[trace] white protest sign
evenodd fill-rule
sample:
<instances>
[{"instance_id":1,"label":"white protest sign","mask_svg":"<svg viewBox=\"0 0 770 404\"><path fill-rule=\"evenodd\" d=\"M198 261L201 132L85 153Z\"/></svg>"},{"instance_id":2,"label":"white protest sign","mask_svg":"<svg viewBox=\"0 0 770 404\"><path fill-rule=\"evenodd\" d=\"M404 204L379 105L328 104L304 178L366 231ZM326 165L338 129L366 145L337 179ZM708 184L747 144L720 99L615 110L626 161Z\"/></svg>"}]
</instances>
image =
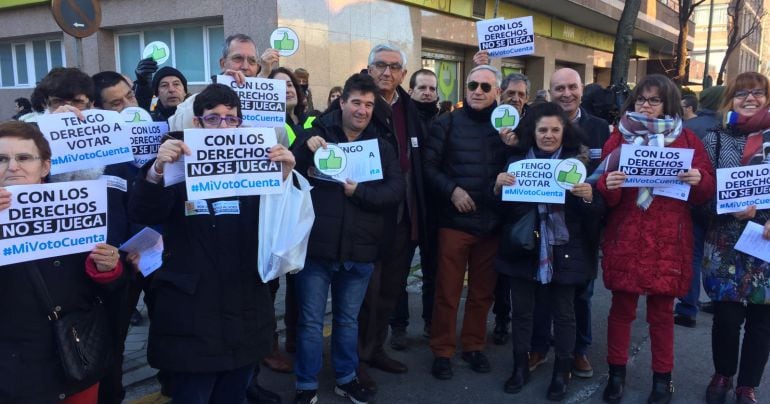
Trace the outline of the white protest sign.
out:
<instances>
[{"instance_id":1,"label":"white protest sign","mask_svg":"<svg viewBox=\"0 0 770 404\"><path fill-rule=\"evenodd\" d=\"M284 57L293 55L299 49L299 38L295 31L286 27L279 27L270 34L270 44L272 48L278 50L280 56L284 56Z\"/></svg>"},{"instance_id":2,"label":"white protest sign","mask_svg":"<svg viewBox=\"0 0 770 404\"><path fill-rule=\"evenodd\" d=\"M156 157L163 135L169 131L168 122L146 122L144 123L134 123L126 124L131 133L130 138L131 145L134 158L133 164L138 167L142 167L147 162Z\"/></svg>"},{"instance_id":3,"label":"white protest sign","mask_svg":"<svg viewBox=\"0 0 770 404\"><path fill-rule=\"evenodd\" d=\"M550 203L561 204L565 203L566 189L571 187L578 183L585 181L586 175L586 170L582 163L575 159L560 160L556 159L528 159L510 163L507 172L513 174L516 178L515 185L502 187L502 201Z\"/></svg>"},{"instance_id":4,"label":"white protest sign","mask_svg":"<svg viewBox=\"0 0 770 404\"><path fill-rule=\"evenodd\" d=\"M762 237L762 235L765 227L755 222L749 221L739 238L735 246L735 249L742 252L765 261L770 261L770 241Z\"/></svg>"},{"instance_id":5,"label":"white protest sign","mask_svg":"<svg viewBox=\"0 0 770 404\"><path fill-rule=\"evenodd\" d=\"M518 125L520 121L520 117L517 109L511 105L505 104L501 104L494 109L491 115L490 119L493 126L498 131L505 128L515 129Z\"/></svg>"},{"instance_id":6,"label":"white protest sign","mask_svg":"<svg viewBox=\"0 0 770 404\"><path fill-rule=\"evenodd\" d=\"M162 265L162 255L164 247L162 235L150 227L146 227L140 231L120 246L120 250L131 253L139 253L139 259L138 268L144 277L148 276L156 270Z\"/></svg>"},{"instance_id":7,"label":"white protest sign","mask_svg":"<svg viewBox=\"0 0 770 404\"><path fill-rule=\"evenodd\" d=\"M107 184L102 180L11 186L5 188L12 194L11 208L0 211L0 247L3 265L89 251L98 243L106 243L107 225Z\"/></svg>"},{"instance_id":8,"label":"white protest sign","mask_svg":"<svg viewBox=\"0 0 770 404\"><path fill-rule=\"evenodd\" d=\"M691 167L694 150L689 149L622 144L618 170L626 174L626 179L621 187L668 187L681 184L677 175L690 169Z\"/></svg>"},{"instance_id":9,"label":"white protest sign","mask_svg":"<svg viewBox=\"0 0 770 404\"><path fill-rule=\"evenodd\" d=\"M687 201L689 197L691 186L681 181L677 181L674 185L665 186L661 187L654 187L652 190L653 195L658 195L680 200Z\"/></svg>"},{"instance_id":10,"label":"white protest sign","mask_svg":"<svg viewBox=\"0 0 770 404\"><path fill-rule=\"evenodd\" d=\"M345 183L346 178L358 183L383 179L382 166L378 141L374 139L362 141L336 144L328 144L326 149L320 148L314 153L314 170L311 170L310 175L316 178Z\"/></svg>"},{"instance_id":11,"label":"white protest sign","mask_svg":"<svg viewBox=\"0 0 770 404\"><path fill-rule=\"evenodd\" d=\"M169 59L170 55L170 50L169 46L165 43L161 41L153 41L146 45L143 51L142 56L143 59L149 58L151 57L159 65L165 63Z\"/></svg>"},{"instance_id":12,"label":"white protest sign","mask_svg":"<svg viewBox=\"0 0 770 404\"><path fill-rule=\"evenodd\" d=\"M188 200L196 200L240 196L280 193L282 182L282 168L280 163L273 162L268 159L269 149L277 144L275 130L270 128L233 128L229 129L185 129L185 143L190 147L192 154L185 157L185 177Z\"/></svg>"},{"instance_id":13,"label":"white protest sign","mask_svg":"<svg viewBox=\"0 0 770 404\"><path fill-rule=\"evenodd\" d=\"M534 25L532 16L517 18L507 20L499 19L477 21L476 25L479 45L479 49L488 51L490 58L499 58L519 56L534 54L535 50Z\"/></svg>"},{"instance_id":14,"label":"white protest sign","mask_svg":"<svg viewBox=\"0 0 770 404\"><path fill-rule=\"evenodd\" d=\"M717 197L716 202L717 214L729 213L742 211L750 206L754 206L758 209L770 209L770 164L761 164L741 167L716 169L717 183Z\"/></svg>"},{"instance_id":15,"label":"white protest sign","mask_svg":"<svg viewBox=\"0 0 770 404\"><path fill-rule=\"evenodd\" d=\"M119 113L113 111L99 110L87 110L82 112L85 119L81 120L72 112L41 115L38 121L39 128L50 144L52 153L51 168L51 174L57 174L97 167L133 160L129 132Z\"/></svg>"},{"instance_id":16,"label":"white protest sign","mask_svg":"<svg viewBox=\"0 0 770 404\"><path fill-rule=\"evenodd\" d=\"M250 127L284 127L286 112L286 82L281 80L254 78L247 78L244 84L238 85L232 77L227 75L218 75L217 82L231 87L239 96L241 103L244 125Z\"/></svg>"}]
</instances>

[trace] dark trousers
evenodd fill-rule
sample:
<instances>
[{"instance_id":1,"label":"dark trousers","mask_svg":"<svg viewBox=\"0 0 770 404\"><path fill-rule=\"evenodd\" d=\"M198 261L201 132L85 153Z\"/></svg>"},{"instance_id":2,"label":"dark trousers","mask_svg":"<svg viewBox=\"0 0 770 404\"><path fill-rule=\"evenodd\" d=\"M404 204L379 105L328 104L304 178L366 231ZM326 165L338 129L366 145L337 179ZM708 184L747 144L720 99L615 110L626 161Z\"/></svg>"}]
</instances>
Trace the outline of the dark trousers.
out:
<instances>
[{"instance_id":1,"label":"dark trousers","mask_svg":"<svg viewBox=\"0 0 770 404\"><path fill-rule=\"evenodd\" d=\"M432 316L433 304L435 292L435 280L437 264L437 252L435 247L437 236L434 230L432 233L432 240L421 241L419 247L422 277L421 293L422 309L422 318L426 326L430 327ZM395 310L389 321L391 328L406 328L409 324L409 309L408 294L405 289L399 297Z\"/></svg>"},{"instance_id":2,"label":"dark trousers","mask_svg":"<svg viewBox=\"0 0 770 404\"><path fill-rule=\"evenodd\" d=\"M554 342L557 358L570 358L574 350L576 327L574 306L575 290L575 285L564 285L553 283L542 285L534 281L509 277L512 312L512 325L513 347L514 353L524 354L532 350L531 344L533 329L533 315L535 307L535 295L540 293L546 296L551 303L550 308L554 326Z\"/></svg>"},{"instance_id":3,"label":"dark trousers","mask_svg":"<svg viewBox=\"0 0 770 404\"><path fill-rule=\"evenodd\" d=\"M679 302L675 305L675 313L681 315L692 317L696 317L699 309L698 305L700 296L701 286L701 281L702 261L704 249L704 244L705 230L704 226L693 219L693 242L694 240L692 268L693 275L688 293L684 296L679 298Z\"/></svg>"},{"instance_id":4,"label":"dark trousers","mask_svg":"<svg viewBox=\"0 0 770 404\"><path fill-rule=\"evenodd\" d=\"M594 290L594 280L590 280L584 285L577 286L575 292L574 306L576 325L576 337L574 355L583 355L587 354L588 348L592 342L591 309L591 301ZM534 317L534 329L531 344L533 352L538 352L544 355L547 353L552 342L551 330L552 326L552 319L550 315L550 303L547 294L537 293Z\"/></svg>"},{"instance_id":5,"label":"dark trousers","mask_svg":"<svg viewBox=\"0 0 770 404\"><path fill-rule=\"evenodd\" d=\"M408 223L405 221L397 225L392 248L380 263L376 265L369 282L365 298L360 310L359 319L358 338L359 358L364 361L370 361L373 356L382 352L384 343L387 337L388 322L401 294L404 290L409 272L411 261L417 244L411 240L411 229Z\"/></svg>"},{"instance_id":6,"label":"dark trousers","mask_svg":"<svg viewBox=\"0 0 770 404\"><path fill-rule=\"evenodd\" d=\"M506 275L498 275L495 291L495 300L493 308L493 312L495 316L495 324L508 324L511 320L511 303L509 279Z\"/></svg>"},{"instance_id":7,"label":"dark trousers","mask_svg":"<svg viewBox=\"0 0 770 404\"><path fill-rule=\"evenodd\" d=\"M770 305L749 304L744 306L741 302L714 302L714 317L712 329L712 355L716 373L726 376L733 376L738 371L737 386L758 387L770 352ZM739 353L741 326L745 322L745 332L742 345L740 349L740 362Z\"/></svg>"},{"instance_id":8,"label":"dark trousers","mask_svg":"<svg viewBox=\"0 0 770 404\"><path fill-rule=\"evenodd\" d=\"M249 365L234 370L218 372L198 372L194 373L182 372L175 372L172 377L173 395L172 404L241 404L246 402L246 391L252 376L254 365Z\"/></svg>"}]
</instances>

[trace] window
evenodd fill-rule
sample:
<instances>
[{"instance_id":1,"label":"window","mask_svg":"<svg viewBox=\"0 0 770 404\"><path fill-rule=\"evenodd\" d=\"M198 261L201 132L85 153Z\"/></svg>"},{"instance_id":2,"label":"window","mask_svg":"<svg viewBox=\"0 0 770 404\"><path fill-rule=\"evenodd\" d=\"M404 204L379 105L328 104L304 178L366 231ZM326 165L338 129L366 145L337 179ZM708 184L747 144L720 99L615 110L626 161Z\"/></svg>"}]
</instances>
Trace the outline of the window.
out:
<instances>
[{"instance_id":1,"label":"window","mask_svg":"<svg viewBox=\"0 0 770 404\"><path fill-rule=\"evenodd\" d=\"M132 76L137 64L141 58L144 47L151 42L160 41L168 45L170 49L170 56L160 67L171 66L181 71L185 76L190 84L200 84L208 82L210 76L219 73L219 58L221 54L221 47L224 40L224 30L222 25L205 26L197 25L195 26L182 26L171 28L162 28L145 30L140 32L124 32L116 35L116 65L119 72Z\"/></svg>"},{"instance_id":2,"label":"window","mask_svg":"<svg viewBox=\"0 0 770 404\"><path fill-rule=\"evenodd\" d=\"M19 43L8 43L0 44L0 88L29 87L34 87L52 68L64 66L64 55L61 40L37 40Z\"/></svg>"}]
</instances>

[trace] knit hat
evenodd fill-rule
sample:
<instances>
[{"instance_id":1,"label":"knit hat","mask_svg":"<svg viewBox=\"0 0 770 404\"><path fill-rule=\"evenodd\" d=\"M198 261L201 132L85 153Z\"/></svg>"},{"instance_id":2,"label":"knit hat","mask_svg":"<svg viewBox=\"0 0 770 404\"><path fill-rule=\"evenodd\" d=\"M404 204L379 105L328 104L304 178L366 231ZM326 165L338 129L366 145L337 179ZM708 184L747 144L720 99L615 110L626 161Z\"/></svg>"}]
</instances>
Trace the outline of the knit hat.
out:
<instances>
[{"instance_id":1,"label":"knit hat","mask_svg":"<svg viewBox=\"0 0 770 404\"><path fill-rule=\"evenodd\" d=\"M170 66L166 66L158 70L153 77L152 84L153 93L156 97L158 94L158 88L162 79L169 76L174 76L178 77L181 81L183 85L185 93L186 94L188 93L187 80L183 74L178 70Z\"/></svg>"},{"instance_id":2,"label":"knit hat","mask_svg":"<svg viewBox=\"0 0 770 404\"><path fill-rule=\"evenodd\" d=\"M700 94L699 99L699 104L701 109L708 109L714 111L718 110L720 106L722 100L722 96L725 90L724 86L713 86L703 90Z\"/></svg>"}]
</instances>

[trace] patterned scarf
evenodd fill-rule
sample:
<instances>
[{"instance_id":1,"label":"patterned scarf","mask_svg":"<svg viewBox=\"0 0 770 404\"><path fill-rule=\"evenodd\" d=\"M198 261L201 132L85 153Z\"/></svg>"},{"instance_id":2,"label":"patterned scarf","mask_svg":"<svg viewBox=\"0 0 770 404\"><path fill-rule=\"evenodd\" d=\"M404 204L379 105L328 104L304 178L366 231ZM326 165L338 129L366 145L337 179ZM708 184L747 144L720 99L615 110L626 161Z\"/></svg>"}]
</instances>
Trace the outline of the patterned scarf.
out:
<instances>
[{"instance_id":1,"label":"patterned scarf","mask_svg":"<svg viewBox=\"0 0 770 404\"><path fill-rule=\"evenodd\" d=\"M569 234L566 224L564 206L559 204L537 204L540 227L540 243L537 280L543 284L547 284L551 282L553 275L553 245L565 245L569 240ZM537 158L534 152L534 148L530 148L525 159L533 159ZM561 147L550 156L551 159L559 159L561 152Z\"/></svg>"},{"instance_id":2,"label":"patterned scarf","mask_svg":"<svg viewBox=\"0 0 770 404\"><path fill-rule=\"evenodd\" d=\"M664 147L668 146L676 140L682 131L682 122L681 118L677 116L673 117L667 116L663 118L650 118L643 114L634 112L627 112L620 121L618 128L627 144L638 145L645 145L659 147ZM644 210L648 209L654 198L651 187L643 187L638 189L638 194L636 204Z\"/></svg>"},{"instance_id":3,"label":"patterned scarf","mask_svg":"<svg viewBox=\"0 0 770 404\"><path fill-rule=\"evenodd\" d=\"M748 133L745 146L743 150L741 161L742 165L749 165L756 156L762 162L762 149L763 137L762 132L770 128L770 109L764 108L759 110L753 115L749 117L741 115L734 111L729 111L725 116L725 127L732 127L736 129L741 133Z\"/></svg>"}]
</instances>

